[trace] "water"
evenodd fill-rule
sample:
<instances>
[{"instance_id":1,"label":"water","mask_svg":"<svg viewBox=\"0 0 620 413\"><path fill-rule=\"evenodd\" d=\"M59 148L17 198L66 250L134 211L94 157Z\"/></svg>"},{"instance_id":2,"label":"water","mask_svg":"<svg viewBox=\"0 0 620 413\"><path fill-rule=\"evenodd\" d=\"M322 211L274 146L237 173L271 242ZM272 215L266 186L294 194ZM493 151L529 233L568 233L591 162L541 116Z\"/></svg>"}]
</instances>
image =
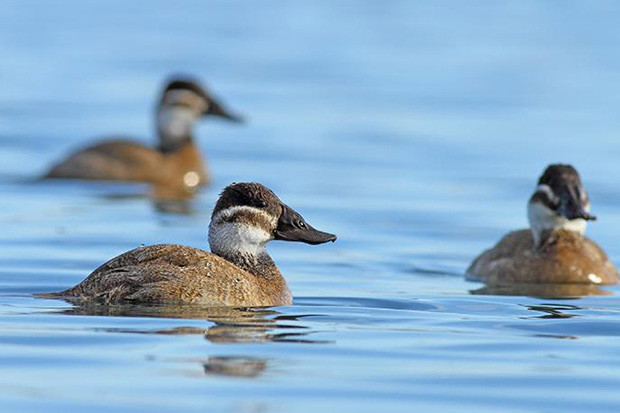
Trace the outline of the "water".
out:
<instances>
[{"instance_id":1,"label":"water","mask_svg":"<svg viewBox=\"0 0 620 413\"><path fill-rule=\"evenodd\" d=\"M618 190L620 72L617 2L507 2L315 1L47 2L18 0L0 3L0 265L0 405L3 411L145 411L303 412L350 411L616 411L620 408L620 304L618 287L605 288L606 295L567 299L470 294L483 285L463 281L463 273L473 257L509 230L525 226L525 202L543 168L550 162L572 162L580 169L599 220L587 230L617 264L620 260ZM60 290L78 282L103 261L140 244L175 242L205 248L210 208L227 182L253 179L267 185L317 227L339 235L338 243L320 246L274 243L269 249L294 290L294 306L252 311L229 311L174 307L75 308L62 301L34 299L31 293ZM214 184L189 203L187 214L163 213L151 203L145 186L39 182L35 178L60 156L100 135L121 132L148 140L152 133L152 106L162 78L178 71L197 75L231 108L248 116L245 127L208 120L196 130L214 176Z\"/></svg>"}]
</instances>

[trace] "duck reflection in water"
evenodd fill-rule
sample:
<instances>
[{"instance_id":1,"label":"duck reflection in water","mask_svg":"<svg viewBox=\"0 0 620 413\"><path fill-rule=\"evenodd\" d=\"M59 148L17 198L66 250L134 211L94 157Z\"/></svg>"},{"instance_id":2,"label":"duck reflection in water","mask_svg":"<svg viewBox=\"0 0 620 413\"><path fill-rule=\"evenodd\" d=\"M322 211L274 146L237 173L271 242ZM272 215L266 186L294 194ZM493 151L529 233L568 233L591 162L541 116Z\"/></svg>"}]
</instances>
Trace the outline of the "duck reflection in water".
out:
<instances>
[{"instance_id":1,"label":"duck reflection in water","mask_svg":"<svg viewBox=\"0 0 620 413\"><path fill-rule=\"evenodd\" d=\"M487 285L481 288L469 291L473 295L493 295L516 296L526 296L539 298L560 299L580 298L581 297L595 295L612 295L612 292L601 288L599 286L591 284L514 284L510 285Z\"/></svg>"},{"instance_id":2,"label":"duck reflection in water","mask_svg":"<svg viewBox=\"0 0 620 413\"><path fill-rule=\"evenodd\" d=\"M324 340L313 340L309 336L315 332L299 322L302 318L320 315L318 314L287 314L271 309L259 308L206 307L194 305L171 305L151 306L129 305L110 305L88 302L83 302L61 312L67 315L79 315L125 317L147 317L204 320L214 324L205 328L193 326L180 326L168 329L145 330L127 329L112 329L108 331L143 334L180 335L203 334L208 341L214 343L253 343L270 342L324 344L332 342Z\"/></svg>"},{"instance_id":3,"label":"duck reflection in water","mask_svg":"<svg viewBox=\"0 0 620 413\"><path fill-rule=\"evenodd\" d=\"M166 329L143 330L111 328L104 331L116 333L171 335L203 335L206 340L214 344L263 343L270 342L316 344L328 344L332 341L310 339L311 334L317 333L298 321L304 317L319 316L318 314L304 314L300 315L286 314L275 310L259 308L217 308L192 305L183 306L177 305L149 306L127 305L108 305L93 303L81 303L60 312L66 315L109 316L118 317L147 317L204 320L214 324L208 327L182 326ZM206 376L224 376L240 378L257 378L270 368L268 359L249 355L214 355L204 359L174 359L162 360L177 363L201 363Z\"/></svg>"},{"instance_id":4,"label":"duck reflection in water","mask_svg":"<svg viewBox=\"0 0 620 413\"><path fill-rule=\"evenodd\" d=\"M267 360L262 358L237 356L213 356L203 363L204 374L209 375L248 378L255 378L261 375L267 368Z\"/></svg>"}]
</instances>

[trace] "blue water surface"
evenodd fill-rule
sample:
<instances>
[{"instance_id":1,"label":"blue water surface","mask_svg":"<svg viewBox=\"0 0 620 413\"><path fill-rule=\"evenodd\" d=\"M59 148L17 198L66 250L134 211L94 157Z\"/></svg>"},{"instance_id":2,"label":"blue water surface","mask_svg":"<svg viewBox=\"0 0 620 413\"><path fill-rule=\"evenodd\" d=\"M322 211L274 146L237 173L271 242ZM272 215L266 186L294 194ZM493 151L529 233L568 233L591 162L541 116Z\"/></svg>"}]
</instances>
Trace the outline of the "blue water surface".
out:
<instances>
[{"instance_id":1,"label":"blue water surface","mask_svg":"<svg viewBox=\"0 0 620 413\"><path fill-rule=\"evenodd\" d=\"M569 161L579 168L599 219L587 231L619 264L620 132L620 4L613 1L299 1L47 1L7 0L0 3L0 376L1 411L57 411L388 412L434 411L449 412L610 412L620 410L620 288L610 287L594 295L565 299L499 294L462 279L469 262L506 232L526 225L525 202L546 164ZM296 298L293 306L255 310L209 310L186 307L76 307L61 301L33 298L33 293L61 290L77 283L102 262L140 244L171 242L205 248L210 210L221 189L231 181L262 181L315 226L340 236L334 245L273 244L269 250L288 280ZM215 182L189 203L186 214L164 213L153 204L144 185L41 181L37 179L56 159L102 135L122 133L153 143L153 106L163 79L176 72L197 75L228 107L246 115L248 122L240 127L213 119L205 121L195 132Z\"/></svg>"}]
</instances>

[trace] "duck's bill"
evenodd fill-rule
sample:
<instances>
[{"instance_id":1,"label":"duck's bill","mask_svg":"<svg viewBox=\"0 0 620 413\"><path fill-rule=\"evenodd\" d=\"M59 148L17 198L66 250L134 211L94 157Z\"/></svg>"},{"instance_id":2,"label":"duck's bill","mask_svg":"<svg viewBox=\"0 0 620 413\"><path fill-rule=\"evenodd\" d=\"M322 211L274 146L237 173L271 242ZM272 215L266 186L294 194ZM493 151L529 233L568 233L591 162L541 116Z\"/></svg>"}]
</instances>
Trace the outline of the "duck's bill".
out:
<instances>
[{"instance_id":1,"label":"duck's bill","mask_svg":"<svg viewBox=\"0 0 620 413\"><path fill-rule=\"evenodd\" d=\"M587 221L593 221L597 219L597 217L582 209L583 210L569 211L564 214L563 214L566 218L570 220L577 219L583 219Z\"/></svg>"},{"instance_id":2,"label":"duck's bill","mask_svg":"<svg viewBox=\"0 0 620 413\"><path fill-rule=\"evenodd\" d=\"M333 242L337 239L336 235L320 231L313 228L306 224L308 226L304 229L296 228L277 230L275 238L277 240L302 242L314 245L325 243L330 241Z\"/></svg>"},{"instance_id":3,"label":"duck's bill","mask_svg":"<svg viewBox=\"0 0 620 413\"><path fill-rule=\"evenodd\" d=\"M209 105L208 109L202 115L211 115L216 116L235 122L240 123L244 120L242 116L232 113L226 109L216 101L212 100Z\"/></svg>"},{"instance_id":4,"label":"duck's bill","mask_svg":"<svg viewBox=\"0 0 620 413\"><path fill-rule=\"evenodd\" d=\"M565 199L565 200L561 205L559 211L561 215L570 220L577 219L582 219L591 221L596 220L596 216L593 215L588 212L587 207L581 200L577 194L570 193Z\"/></svg>"},{"instance_id":5,"label":"duck's bill","mask_svg":"<svg viewBox=\"0 0 620 413\"><path fill-rule=\"evenodd\" d=\"M330 241L333 242L337 239L336 235L317 230L311 226L296 212L287 206L283 206L283 212L278 222L278 226L275 232L275 239L278 240L301 242L314 245L325 243Z\"/></svg>"}]
</instances>

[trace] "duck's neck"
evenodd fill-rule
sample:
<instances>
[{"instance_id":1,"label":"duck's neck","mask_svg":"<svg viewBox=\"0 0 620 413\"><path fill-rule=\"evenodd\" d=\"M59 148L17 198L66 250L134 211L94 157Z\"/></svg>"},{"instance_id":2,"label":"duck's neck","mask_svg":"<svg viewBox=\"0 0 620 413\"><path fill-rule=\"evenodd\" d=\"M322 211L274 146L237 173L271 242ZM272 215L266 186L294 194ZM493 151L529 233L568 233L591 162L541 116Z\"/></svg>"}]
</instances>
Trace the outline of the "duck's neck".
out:
<instances>
[{"instance_id":1,"label":"duck's neck","mask_svg":"<svg viewBox=\"0 0 620 413\"><path fill-rule=\"evenodd\" d=\"M271 237L269 233L260 227L240 223L233 221L241 215L253 211L252 207L232 207L214 214L209 229L209 244L212 252L256 276L270 278L281 276L279 271L267 251L266 244Z\"/></svg>"},{"instance_id":2,"label":"duck's neck","mask_svg":"<svg viewBox=\"0 0 620 413\"><path fill-rule=\"evenodd\" d=\"M290 290L286 281L267 252L256 255L238 252L224 256L217 254L239 268L256 277L257 294L261 295L265 299L261 302L260 306L287 305L292 304L292 296Z\"/></svg>"},{"instance_id":3,"label":"duck's neck","mask_svg":"<svg viewBox=\"0 0 620 413\"><path fill-rule=\"evenodd\" d=\"M265 252L259 255L252 255L242 252L221 257L223 258L255 276L270 280L280 278L281 274L271 257Z\"/></svg>"},{"instance_id":4,"label":"duck's neck","mask_svg":"<svg viewBox=\"0 0 620 413\"><path fill-rule=\"evenodd\" d=\"M168 153L173 152L193 141L193 129L196 119L196 114L192 109L180 106L161 106L157 112L157 130L160 142L159 149L162 153Z\"/></svg>"}]
</instances>

